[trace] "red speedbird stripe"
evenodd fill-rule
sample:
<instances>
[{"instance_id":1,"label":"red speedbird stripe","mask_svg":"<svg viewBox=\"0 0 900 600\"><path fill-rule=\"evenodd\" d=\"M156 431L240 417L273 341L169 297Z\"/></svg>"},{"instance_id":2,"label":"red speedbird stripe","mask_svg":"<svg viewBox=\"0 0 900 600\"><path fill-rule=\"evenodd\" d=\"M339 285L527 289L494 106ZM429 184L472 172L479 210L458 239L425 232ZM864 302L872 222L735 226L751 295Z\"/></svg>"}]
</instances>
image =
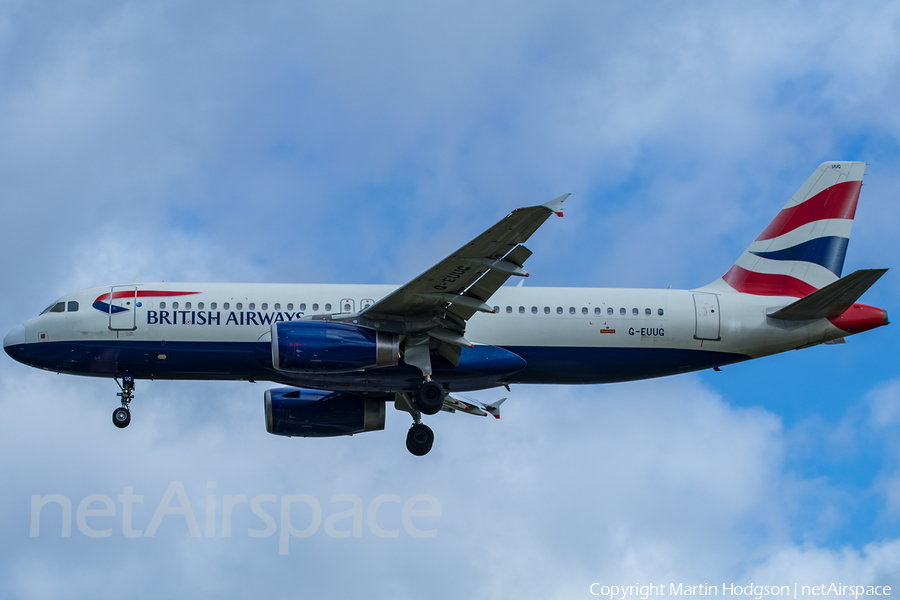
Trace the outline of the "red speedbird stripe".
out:
<instances>
[{"instance_id":1,"label":"red speedbird stripe","mask_svg":"<svg viewBox=\"0 0 900 600\"><path fill-rule=\"evenodd\" d=\"M734 264L729 271L723 276L723 280L738 292L764 296L784 296L803 297L817 290L815 287L796 278L787 275L760 273L747 270Z\"/></svg>"},{"instance_id":2,"label":"red speedbird stripe","mask_svg":"<svg viewBox=\"0 0 900 600\"><path fill-rule=\"evenodd\" d=\"M137 297L165 297L191 295L198 294L199 292L162 291L143 290L139 290L136 294ZM93 302L107 301L111 299L130 297L135 297L135 292L132 290L113 292L112 294L107 293L100 296Z\"/></svg>"},{"instance_id":3,"label":"red speedbird stripe","mask_svg":"<svg viewBox=\"0 0 900 600\"><path fill-rule=\"evenodd\" d=\"M756 241L772 239L811 222L824 219L854 219L855 213L862 181L847 181L833 185L800 204L783 210L779 213L760 235Z\"/></svg>"}]
</instances>

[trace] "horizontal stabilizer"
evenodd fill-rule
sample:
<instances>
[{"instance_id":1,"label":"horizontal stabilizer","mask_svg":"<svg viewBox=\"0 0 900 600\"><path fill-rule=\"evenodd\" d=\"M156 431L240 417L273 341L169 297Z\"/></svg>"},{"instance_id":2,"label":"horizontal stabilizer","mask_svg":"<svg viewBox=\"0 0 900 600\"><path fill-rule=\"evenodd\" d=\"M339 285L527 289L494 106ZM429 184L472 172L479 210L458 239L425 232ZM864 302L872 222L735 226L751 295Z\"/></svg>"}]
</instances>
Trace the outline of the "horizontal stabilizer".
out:
<instances>
[{"instance_id":1,"label":"horizontal stabilizer","mask_svg":"<svg viewBox=\"0 0 900 600\"><path fill-rule=\"evenodd\" d=\"M768 314L771 318L796 321L835 317L841 315L851 307L888 269L865 269L859 270L816 291L785 307Z\"/></svg>"}]
</instances>

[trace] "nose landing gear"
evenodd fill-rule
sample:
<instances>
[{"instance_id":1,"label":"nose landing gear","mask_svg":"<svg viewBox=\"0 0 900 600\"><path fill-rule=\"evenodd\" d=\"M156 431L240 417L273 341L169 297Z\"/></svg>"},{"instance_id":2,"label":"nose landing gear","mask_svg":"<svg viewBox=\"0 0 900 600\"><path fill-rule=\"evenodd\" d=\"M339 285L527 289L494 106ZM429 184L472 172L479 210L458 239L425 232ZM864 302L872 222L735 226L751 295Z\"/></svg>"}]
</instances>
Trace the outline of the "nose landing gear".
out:
<instances>
[{"instance_id":1,"label":"nose landing gear","mask_svg":"<svg viewBox=\"0 0 900 600\"><path fill-rule=\"evenodd\" d=\"M119 428L125 428L130 424L131 418L129 406L134 397L135 380L132 374L125 374L122 378L122 383L120 384L116 381L122 391L116 394L121 398L121 407L117 408L113 411L112 420L115 426Z\"/></svg>"}]
</instances>

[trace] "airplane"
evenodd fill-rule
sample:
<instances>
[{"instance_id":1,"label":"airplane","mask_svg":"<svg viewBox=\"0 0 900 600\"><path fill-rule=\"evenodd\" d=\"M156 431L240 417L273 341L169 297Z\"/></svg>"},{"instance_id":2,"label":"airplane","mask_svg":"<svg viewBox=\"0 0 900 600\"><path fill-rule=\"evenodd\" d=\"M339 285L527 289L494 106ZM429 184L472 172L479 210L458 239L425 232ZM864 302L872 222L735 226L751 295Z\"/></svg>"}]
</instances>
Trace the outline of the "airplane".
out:
<instances>
[{"instance_id":1,"label":"airplane","mask_svg":"<svg viewBox=\"0 0 900 600\"><path fill-rule=\"evenodd\" d=\"M405 285L170 283L126 283L72 292L49 305L40 315L14 328L3 340L5 352L21 363L57 373L114 378L122 404L113 413L113 424L122 429L131 423L130 407L137 379L271 381L285 386L264 391L266 431L281 436L327 437L383 430L387 403L412 415L406 448L418 457L431 451L435 434L421 419L442 411L499 417L502 399L489 404L464 396L462 392L524 384L597 384L645 379L720 367L751 359L815 345L843 343L845 337L889 324L887 311L856 302L888 269L865 269L840 277L866 166L864 162L823 162L724 275L704 287L682 290L523 287L503 285L512 277L529 277L523 266L532 253L523 244L554 214L561 216L568 193L542 205L520 208Z\"/></svg>"}]
</instances>

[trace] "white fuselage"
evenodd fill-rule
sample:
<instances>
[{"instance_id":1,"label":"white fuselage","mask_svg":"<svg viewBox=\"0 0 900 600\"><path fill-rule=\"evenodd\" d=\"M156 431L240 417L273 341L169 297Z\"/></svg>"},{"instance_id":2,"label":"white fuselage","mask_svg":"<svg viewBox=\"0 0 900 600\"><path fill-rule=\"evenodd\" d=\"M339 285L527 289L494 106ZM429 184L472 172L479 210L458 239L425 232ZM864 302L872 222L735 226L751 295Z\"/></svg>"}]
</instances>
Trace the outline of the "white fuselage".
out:
<instances>
[{"instance_id":1,"label":"white fuselage","mask_svg":"<svg viewBox=\"0 0 900 600\"><path fill-rule=\"evenodd\" d=\"M457 389L472 389L507 383L598 383L652 377L713 367L833 340L849 334L824 319L800 322L776 321L765 314L796 299L718 291L576 288L501 287L489 301L496 314L477 313L468 323L465 336L475 344L501 347L523 357L529 366L498 381L458 382ZM272 322L293 321L319 314L361 311L397 288L385 285L158 283L137 283L83 290L61 298L65 312L44 312L7 336L6 347L14 340L35 351L46 347L48 359L27 362L48 370L102 376L138 371L138 377L193 379L264 379L323 387L326 381L345 382L352 389L354 377L286 377L265 364ZM136 290L136 306L126 306L114 293L123 290ZM381 389L392 387L382 376ZM110 304L122 306L113 314Z\"/></svg>"}]
</instances>

